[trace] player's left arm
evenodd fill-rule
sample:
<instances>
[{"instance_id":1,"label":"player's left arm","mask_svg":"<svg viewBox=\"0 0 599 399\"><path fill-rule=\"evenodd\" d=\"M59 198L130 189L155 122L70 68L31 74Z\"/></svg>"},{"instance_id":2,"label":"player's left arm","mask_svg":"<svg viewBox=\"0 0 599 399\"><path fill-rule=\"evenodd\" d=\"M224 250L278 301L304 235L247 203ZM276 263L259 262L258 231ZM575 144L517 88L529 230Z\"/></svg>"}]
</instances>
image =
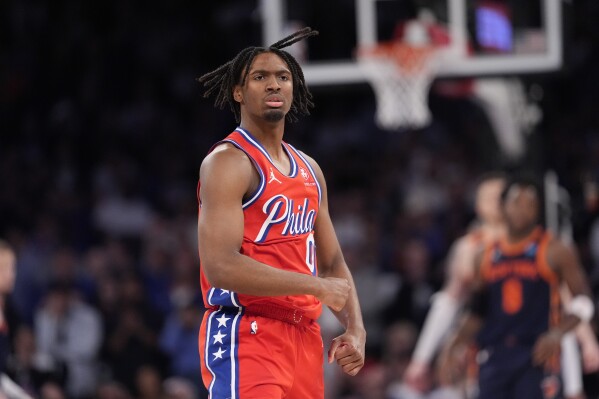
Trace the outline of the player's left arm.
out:
<instances>
[{"instance_id":1,"label":"player's left arm","mask_svg":"<svg viewBox=\"0 0 599 399\"><path fill-rule=\"evenodd\" d=\"M591 319L594 314L594 307L590 289L587 282L587 278L578 258L576 251L559 240L555 239L549 243L547 251L547 261L556 271L561 280L565 283L571 294L571 298L565 310L565 316L563 320L568 331L576 326L580 321L587 322ZM567 323L568 319L573 319L571 323Z\"/></svg>"},{"instance_id":2,"label":"player's left arm","mask_svg":"<svg viewBox=\"0 0 599 399\"><path fill-rule=\"evenodd\" d=\"M350 375L356 375L364 365L366 332L364 326L359 301L351 273L344 259L329 213L326 183L322 170L312 158L306 156L315 173L321 188L321 200L317 218L315 222L315 240L319 274L322 277L331 277L344 278L349 282L351 289L345 307L339 311L332 311L345 328L345 332L338 337L334 338L328 353L329 364L334 360L341 366L344 372Z\"/></svg>"},{"instance_id":3,"label":"player's left arm","mask_svg":"<svg viewBox=\"0 0 599 399\"><path fill-rule=\"evenodd\" d=\"M573 248L567 246L559 240L554 239L548 244L546 257L547 261L550 266L556 273L561 281L565 283L572 295L572 298L565 309L564 313L558 325L553 327L539 338L533 350L533 359L537 364L541 364L555 354L559 352L561 339L565 333L576 327L581 321L586 322L590 320L594 314L594 304L591 298L590 289L586 281L585 274L581 266L577 255Z\"/></svg>"},{"instance_id":4,"label":"player's left arm","mask_svg":"<svg viewBox=\"0 0 599 399\"><path fill-rule=\"evenodd\" d=\"M584 372L588 373L592 373L599 370L599 343L591 325L590 322L582 322L576 327L575 332L576 336L581 348ZM563 284L561 291L562 300L564 307L568 307L571 300L572 296L567 286Z\"/></svg>"}]
</instances>

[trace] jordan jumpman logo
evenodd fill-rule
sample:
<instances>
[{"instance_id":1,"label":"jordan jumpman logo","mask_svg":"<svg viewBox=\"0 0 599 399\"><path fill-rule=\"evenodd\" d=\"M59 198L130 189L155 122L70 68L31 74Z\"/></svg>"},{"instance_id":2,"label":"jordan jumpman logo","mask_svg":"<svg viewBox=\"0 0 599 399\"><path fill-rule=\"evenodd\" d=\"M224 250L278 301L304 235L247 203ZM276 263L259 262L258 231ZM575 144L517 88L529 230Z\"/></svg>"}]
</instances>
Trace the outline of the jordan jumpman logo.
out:
<instances>
[{"instance_id":1,"label":"jordan jumpman logo","mask_svg":"<svg viewBox=\"0 0 599 399\"><path fill-rule=\"evenodd\" d=\"M276 181L281 184L282 182L276 178L276 177L272 168L271 166L270 171L270 178L268 182L269 183Z\"/></svg>"}]
</instances>

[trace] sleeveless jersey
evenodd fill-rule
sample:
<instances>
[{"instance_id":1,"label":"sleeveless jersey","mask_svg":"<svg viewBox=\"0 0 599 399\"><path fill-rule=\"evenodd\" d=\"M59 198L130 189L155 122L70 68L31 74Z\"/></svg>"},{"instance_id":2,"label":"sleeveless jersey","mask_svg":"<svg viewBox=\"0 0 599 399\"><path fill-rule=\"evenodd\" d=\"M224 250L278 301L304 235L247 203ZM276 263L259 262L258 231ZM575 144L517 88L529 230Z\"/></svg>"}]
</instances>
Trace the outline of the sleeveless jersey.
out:
<instances>
[{"instance_id":1,"label":"sleeveless jersey","mask_svg":"<svg viewBox=\"0 0 599 399\"><path fill-rule=\"evenodd\" d=\"M539 227L532 232L529 237L516 244L509 244L504 239L487 247L481 267L482 277L486 284L488 292L485 323L478 336L478 343L481 348L498 345L509 345L532 346L540 335L559 322L560 302L558 277L548 264L546 258L546 251L551 235Z\"/></svg>"},{"instance_id":2,"label":"sleeveless jersey","mask_svg":"<svg viewBox=\"0 0 599 399\"><path fill-rule=\"evenodd\" d=\"M314 237L314 227L321 197L321 189L311 165L300 152L283 141L282 146L290 161L290 173L287 175L278 170L266 150L248 131L238 127L234 132L213 146L211 150L224 143L232 144L247 155L260 175L259 188L239 205L243 210L244 220L243 242L240 249L240 253L272 267L297 273L317 275L316 251ZM220 306L233 307L250 307L254 304L283 306L300 309L305 312L305 316L315 320L321 313L321 303L314 296L306 295L263 297L241 294L211 286L200 266L201 285L205 307L212 308ZM201 202L199 208L199 218L201 218ZM198 200L201 187L198 183Z\"/></svg>"}]
</instances>

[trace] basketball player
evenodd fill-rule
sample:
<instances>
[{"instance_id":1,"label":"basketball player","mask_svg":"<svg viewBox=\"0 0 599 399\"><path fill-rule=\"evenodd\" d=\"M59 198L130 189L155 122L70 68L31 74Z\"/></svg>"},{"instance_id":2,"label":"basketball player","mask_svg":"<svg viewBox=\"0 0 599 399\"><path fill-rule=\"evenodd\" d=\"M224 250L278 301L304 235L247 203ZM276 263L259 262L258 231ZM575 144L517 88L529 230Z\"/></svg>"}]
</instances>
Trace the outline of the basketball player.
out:
<instances>
[{"instance_id":1,"label":"basketball player","mask_svg":"<svg viewBox=\"0 0 599 399\"><path fill-rule=\"evenodd\" d=\"M498 398L554 398L559 396L561 389L558 376L559 366L558 357L563 336L582 321L589 321L594 313L594 307L584 275L574 251L538 226L541 191L534 182L526 179L513 179L506 187L502 194L502 207L507 229L506 236L488 247L476 257L476 288L468 311L458 330L441 355L441 369L447 379L454 377L459 353L466 344L476 339L479 349L479 398ZM563 281L572 293L572 298L562 316L559 289Z\"/></svg>"},{"instance_id":2,"label":"basketball player","mask_svg":"<svg viewBox=\"0 0 599 399\"><path fill-rule=\"evenodd\" d=\"M447 265L448 271L447 278L444 288L433 297L433 301L417 343L413 356L405 374L405 381L413 389L420 392L428 391L431 385L430 376L430 368L433 358L446 334L451 328L464 301L469 295L474 276L474 259L477 252L486 245L494 241L504 234L505 229L499 203L501 193L505 185L505 175L499 172L494 172L481 177L477 185L475 199L475 211L477 218L474 226L469 232L454 243L450 252Z\"/></svg>"},{"instance_id":3,"label":"basketball player","mask_svg":"<svg viewBox=\"0 0 599 399\"><path fill-rule=\"evenodd\" d=\"M314 160L283 141L285 121L294 121L299 114L308 114L313 104L299 64L284 48L318 32L305 28L266 48L252 47L244 49L232 60L198 79L207 87L205 97L216 92L216 106L230 105L240 127L214 146L202 163L198 188L199 206L198 233L202 291L207 310L202 323L199 340L202 376L211 398L272 399L323 398L323 345L317 320L323 304L329 306L344 326L345 332L333 340L328 352L328 362L336 361L345 373L355 376L364 364L365 331L353 281L340 249L327 207L327 191L322 171Z\"/></svg>"},{"instance_id":4,"label":"basketball player","mask_svg":"<svg viewBox=\"0 0 599 399\"><path fill-rule=\"evenodd\" d=\"M489 244L503 236L505 229L500 206L500 196L505 184L505 174L498 172L492 172L481 177L477 186L475 201L476 224L471 231L455 242L449 255L447 280L444 288L432 298L432 305L418 340L413 356L405 374L405 380L409 387L418 392L426 392L431 386L431 364L439 347L454 323L458 313L469 294L474 277L474 260L476 253ZM575 339L568 339L563 345L562 367L564 375L564 390L568 398L573 399L583 398L582 372L580 368L580 356ZM576 331L584 356L585 371L590 372L596 371L599 354L596 337L588 323L582 323Z\"/></svg>"}]
</instances>

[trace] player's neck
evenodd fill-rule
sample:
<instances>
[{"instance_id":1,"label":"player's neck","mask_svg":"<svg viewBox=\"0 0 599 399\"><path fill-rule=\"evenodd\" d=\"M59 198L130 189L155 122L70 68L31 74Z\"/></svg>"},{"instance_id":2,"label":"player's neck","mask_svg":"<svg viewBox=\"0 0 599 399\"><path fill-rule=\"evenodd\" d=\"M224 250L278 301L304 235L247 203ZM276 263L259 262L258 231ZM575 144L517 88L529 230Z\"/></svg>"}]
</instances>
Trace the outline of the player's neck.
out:
<instances>
[{"instance_id":1,"label":"player's neck","mask_svg":"<svg viewBox=\"0 0 599 399\"><path fill-rule=\"evenodd\" d=\"M272 158L278 160L282 157L286 156L281 146L284 132L284 121L274 123L272 122L267 122L257 123L253 120L241 120L240 127L247 131L259 141Z\"/></svg>"},{"instance_id":2,"label":"player's neck","mask_svg":"<svg viewBox=\"0 0 599 399\"><path fill-rule=\"evenodd\" d=\"M522 241L526 239L531 236L534 231L535 231L537 227L536 223L528 228L517 231L509 228L509 226L507 230L508 234L507 235L507 241L510 243L517 243Z\"/></svg>"}]
</instances>

